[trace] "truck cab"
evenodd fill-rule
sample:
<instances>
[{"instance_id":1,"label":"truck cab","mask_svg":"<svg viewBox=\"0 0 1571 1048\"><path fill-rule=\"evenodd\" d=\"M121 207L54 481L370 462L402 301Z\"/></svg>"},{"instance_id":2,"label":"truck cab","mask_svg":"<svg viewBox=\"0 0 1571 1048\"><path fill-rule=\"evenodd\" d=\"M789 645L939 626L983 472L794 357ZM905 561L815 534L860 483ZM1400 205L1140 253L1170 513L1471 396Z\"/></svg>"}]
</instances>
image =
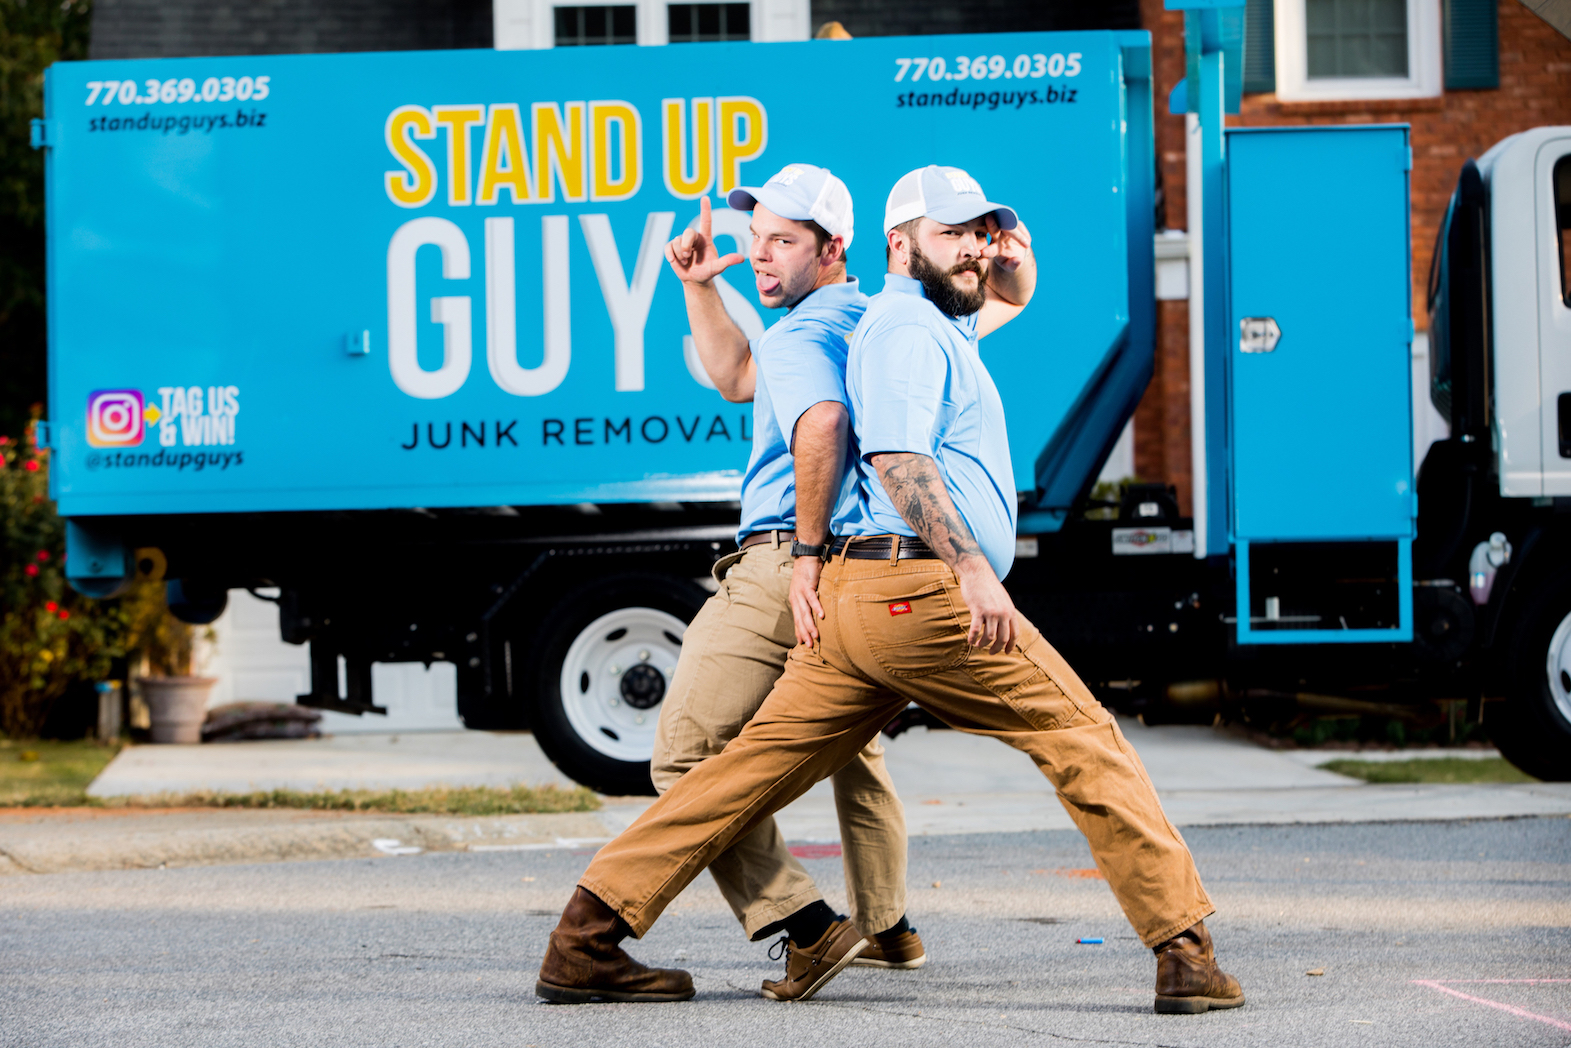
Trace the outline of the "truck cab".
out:
<instances>
[{"instance_id":1,"label":"truck cab","mask_svg":"<svg viewBox=\"0 0 1571 1048\"><path fill-rule=\"evenodd\" d=\"M1571 774L1571 269L1571 127L1545 127L1513 135L1463 166L1437 238L1428 284L1432 355L1431 399L1450 425L1450 438L1433 444L1418 474L1419 530L1415 553L1420 578L1454 580L1469 600L1450 600L1453 612L1434 615L1430 628L1477 638L1481 693L1500 700L1481 707L1490 736L1513 763L1542 778L1563 779Z\"/></svg>"}]
</instances>

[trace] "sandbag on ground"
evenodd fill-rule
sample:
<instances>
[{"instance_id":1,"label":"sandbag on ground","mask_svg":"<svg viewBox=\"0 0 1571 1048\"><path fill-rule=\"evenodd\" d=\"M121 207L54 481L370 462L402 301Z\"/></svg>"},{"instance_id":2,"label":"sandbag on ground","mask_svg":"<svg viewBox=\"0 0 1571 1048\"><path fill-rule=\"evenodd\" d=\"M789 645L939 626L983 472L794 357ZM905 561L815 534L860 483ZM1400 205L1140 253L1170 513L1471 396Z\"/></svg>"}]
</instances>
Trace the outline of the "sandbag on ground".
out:
<instances>
[{"instance_id":1,"label":"sandbag on ground","mask_svg":"<svg viewBox=\"0 0 1571 1048\"><path fill-rule=\"evenodd\" d=\"M263 739L291 739L319 737L321 712L294 704L258 702L236 702L209 709L202 731L202 741L217 742Z\"/></svg>"}]
</instances>

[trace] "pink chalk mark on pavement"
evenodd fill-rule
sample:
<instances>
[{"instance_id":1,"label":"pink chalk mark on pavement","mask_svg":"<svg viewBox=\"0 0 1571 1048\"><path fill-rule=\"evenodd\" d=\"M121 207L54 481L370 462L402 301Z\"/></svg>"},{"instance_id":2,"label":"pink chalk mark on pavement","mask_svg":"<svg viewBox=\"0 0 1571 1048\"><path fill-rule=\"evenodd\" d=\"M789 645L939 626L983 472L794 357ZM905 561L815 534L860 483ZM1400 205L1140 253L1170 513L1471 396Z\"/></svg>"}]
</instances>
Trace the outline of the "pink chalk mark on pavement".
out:
<instances>
[{"instance_id":1,"label":"pink chalk mark on pavement","mask_svg":"<svg viewBox=\"0 0 1571 1048\"><path fill-rule=\"evenodd\" d=\"M827 844L804 844L790 845L788 849L791 855L798 858L811 859L818 859L837 858L842 856L842 845L838 843L831 843Z\"/></svg>"},{"instance_id":2,"label":"pink chalk mark on pavement","mask_svg":"<svg viewBox=\"0 0 1571 1048\"><path fill-rule=\"evenodd\" d=\"M1460 999L1498 1009L1521 1018L1539 1021L1561 1030L1571 1032L1571 1024L1562 1020L1537 1014L1511 1005L1474 996L1451 988L1443 983L1484 984L1546 984L1571 983L1571 979L1481 979L1477 980L1413 980L1414 984L1425 986Z\"/></svg>"}]
</instances>

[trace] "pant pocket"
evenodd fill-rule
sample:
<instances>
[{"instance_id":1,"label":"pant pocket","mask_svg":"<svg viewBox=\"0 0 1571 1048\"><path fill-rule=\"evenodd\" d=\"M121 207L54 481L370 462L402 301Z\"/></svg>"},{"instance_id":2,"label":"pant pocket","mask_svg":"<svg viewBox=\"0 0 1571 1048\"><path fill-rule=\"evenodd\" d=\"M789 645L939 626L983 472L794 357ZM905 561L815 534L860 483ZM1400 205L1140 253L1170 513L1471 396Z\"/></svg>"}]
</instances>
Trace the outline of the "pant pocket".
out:
<instances>
[{"instance_id":1,"label":"pant pocket","mask_svg":"<svg viewBox=\"0 0 1571 1048\"><path fill-rule=\"evenodd\" d=\"M1061 726L1105 722L1109 717L1105 710L1064 660L1039 633L1022 651L1023 656L1042 673L1062 698Z\"/></svg>"},{"instance_id":2,"label":"pant pocket","mask_svg":"<svg viewBox=\"0 0 1571 1048\"><path fill-rule=\"evenodd\" d=\"M717 583L723 583L731 569L742 559L745 551L739 550L721 557L712 567L711 574Z\"/></svg>"},{"instance_id":3,"label":"pant pocket","mask_svg":"<svg viewBox=\"0 0 1571 1048\"><path fill-rule=\"evenodd\" d=\"M880 668L894 676L908 678L921 677L956 667L966 660L969 650L964 629L942 581L935 581L906 592L859 594L855 597L856 614L869 652Z\"/></svg>"}]
</instances>

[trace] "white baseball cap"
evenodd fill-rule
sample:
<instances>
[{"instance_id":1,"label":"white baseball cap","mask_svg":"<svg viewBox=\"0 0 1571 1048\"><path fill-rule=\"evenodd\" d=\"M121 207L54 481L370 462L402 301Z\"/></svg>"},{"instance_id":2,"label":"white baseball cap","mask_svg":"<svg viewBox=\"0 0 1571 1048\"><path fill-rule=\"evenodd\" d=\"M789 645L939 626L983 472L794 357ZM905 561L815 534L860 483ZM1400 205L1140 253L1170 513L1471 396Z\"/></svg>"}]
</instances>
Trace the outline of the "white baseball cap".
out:
<instances>
[{"instance_id":1,"label":"white baseball cap","mask_svg":"<svg viewBox=\"0 0 1571 1048\"><path fill-rule=\"evenodd\" d=\"M1012 229L1019 223L1013 208L988 201L980 185L964 170L954 167L930 165L910 172L900 178L889 193L884 220L884 233L915 218L927 217L948 225L957 225L991 213L1001 229Z\"/></svg>"},{"instance_id":2,"label":"white baseball cap","mask_svg":"<svg viewBox=\"0 0 1571 1048\"><path fill-rule=\"evenodd\" d=\"M854 224L852 198L844 182L826 169L807 164L789 164L760 187L739 187L731 190L726 201L733 210L752 211L758 202L779 216L795 221L814 221L832 236L839 236L848 250L853 240Z\"/></svg>"}]
</instances>

